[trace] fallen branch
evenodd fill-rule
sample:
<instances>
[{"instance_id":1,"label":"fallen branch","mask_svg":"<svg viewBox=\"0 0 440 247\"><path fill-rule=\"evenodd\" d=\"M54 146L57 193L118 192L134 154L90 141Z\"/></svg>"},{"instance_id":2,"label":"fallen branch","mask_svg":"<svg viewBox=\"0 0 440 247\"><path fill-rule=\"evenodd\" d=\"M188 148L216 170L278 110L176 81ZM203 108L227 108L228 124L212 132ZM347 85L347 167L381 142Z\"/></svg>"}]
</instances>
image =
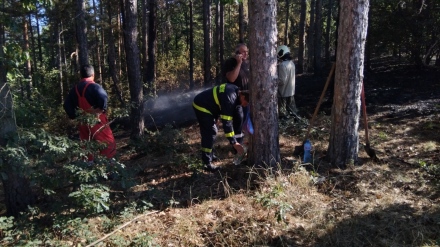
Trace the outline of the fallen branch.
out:
<instances>
[{"instance_id":1,"label":"fallen branch","mask_svg":"<svg viewBox=\"0 0 440 247\"><path fill-rule=\"evenodd\" d=\"M130 224L134 221L140 218L141 217L150 215L156 213L160 212L158 211L154 211L152 212L148 212L150 213L140 215L129 221L120 226L116 229L103 237L88 245L85 247L91 247L97 244L114 234L118 231Z\"/></svg>"}]
</instances>

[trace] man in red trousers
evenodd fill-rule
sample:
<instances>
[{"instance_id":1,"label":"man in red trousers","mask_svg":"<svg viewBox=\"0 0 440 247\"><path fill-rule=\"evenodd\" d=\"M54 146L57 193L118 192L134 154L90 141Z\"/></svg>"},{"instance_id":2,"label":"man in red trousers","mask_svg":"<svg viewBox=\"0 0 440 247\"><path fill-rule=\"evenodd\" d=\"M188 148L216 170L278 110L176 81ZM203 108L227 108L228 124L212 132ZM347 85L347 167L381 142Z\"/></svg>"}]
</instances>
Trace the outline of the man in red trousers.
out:
<instances>
[{"instance_id":1,"label":"man in red trousers","mask_svg":"<svg viewBox=\"0 0 440 247\"><path fill-rule=\"evenodd\" d=\"M116 152L116 143L106 115L107 105L107 99L108 97L106 91L98 84L94 82L94 68L90 65L82 65L80 69L81 81L71 89L64 103L64 108L69 118L74 119L78 117L78 108L84 114L90 114L96 118L96 122L94 124L80 123L78 127L80 139L89 141L94 140L101 143L106 144L105 148L100 150L100 154L108 158L112 158ZM88 160L93 162L93 156L89 155Z\"/></svg>"}]
</instances>

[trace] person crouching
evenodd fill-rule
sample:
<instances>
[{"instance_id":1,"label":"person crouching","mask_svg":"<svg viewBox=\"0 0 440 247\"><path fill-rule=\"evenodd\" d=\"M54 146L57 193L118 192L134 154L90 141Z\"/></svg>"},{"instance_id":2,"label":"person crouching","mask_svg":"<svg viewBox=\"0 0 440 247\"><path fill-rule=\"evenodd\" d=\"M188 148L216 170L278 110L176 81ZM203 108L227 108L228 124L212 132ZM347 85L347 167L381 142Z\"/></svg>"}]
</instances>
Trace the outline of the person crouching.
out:
<instances>
[{"instance_id":1,"label":"person crouching","mask_svg":"<svg viewBox=\"0 0 440 247\"><path fill-rule=\"evenodd\" d=\"M242 91L236 86L232 84L226 83L206 90L195 96L193 103L193 107L200 127L202 154L202 160L205 170L211 171L215 171L219 169L219 167L212 164L213 158L213 146L218 131L216 123L219 118L222 122L225 135L238 154L243 154L244 152L243 146L236 140L233 125L233 117L236 106L240 105L246 107L249 102L249 91Z\"/></svg>"}]
</instances>

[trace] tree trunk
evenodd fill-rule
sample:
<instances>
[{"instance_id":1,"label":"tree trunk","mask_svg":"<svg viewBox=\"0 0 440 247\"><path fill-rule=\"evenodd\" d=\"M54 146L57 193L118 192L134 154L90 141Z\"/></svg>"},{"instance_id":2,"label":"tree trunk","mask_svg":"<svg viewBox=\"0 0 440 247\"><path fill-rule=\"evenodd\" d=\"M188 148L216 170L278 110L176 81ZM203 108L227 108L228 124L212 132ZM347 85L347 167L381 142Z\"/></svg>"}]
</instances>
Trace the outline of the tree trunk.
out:
<instances>
[{"instance_id":1,"label":"tree trunk","mask_svg":"<svg viewBox=\"0 0 440 247\"><path fill-rule=\"evenodd\" d=\"M220 5L222 4L218 0L215 4L215 31L213 41L215 49L214 48L215 56L215 67L216 71L215 76L215 84L217 85L221 83L221 74L220 53Z\"/></svg>"},{"instance_id":2,"label":"tree trunk","mask_svg":"<svg viewBox=\"0 0 440 247\"><path fill-rule=\"evenodd\" d=\"M139 49L137 43L138 36L137 25L137 0L125 0L124 38L127 68L127 73L129 84L131 103L131 125L132 129L131 134L131 139L139 139L143 134L144 128L143 105L143 95L140 64Z\"/></svg>"},{"instance_id":3,"label":"tree trunk","mask_svg":"<svg viewBox=\"0 0 440 247\"><path fill-rule=\"evenodd\" d=\"M147 77L148 69L147 70L148 62L148 0L141 0L142 2L142 20L141 29L142 33L141 34L141 42L142 46L141 50L142 58L142 69L143 81L144 85L148 85ZM144 88L144 93L148 95L148 89Z\"/></svg>"},{"instance_id":4,"label":"tree trunk","mask_svg":"<svg viewBox=\"0 0 440 247\"><path fill-rule=\"evenodd\" d=\"M64 91L63 82L64 78L63 77L62 50L62 42L61 35L63 31L62 30L62 23L59 23L60 27L61 27L59 32L57 32L57 46L58 50L57 55L58 60L57 63L59 80L60 96L60 103L62 104L64 101Z\"/></svg>"},{"instance_id":5,"label":"tree trunk","mask_svg":"<svg viewBox=\"0 0 440 247\"><path fill-rule=\"evenodd\" d=\"M158 18L165 21L164 25L164 29L162 30L162 34L163 38L161 43L163 48L161 52L165 54L165 59L169 59L170 53L170 49L169 45L171 42L171 27L170 10L170 6L169 1L165 1L165 8L163 12L162 12L165 16L161 18Z\"/></svg>"},{"instance_id":6,"label":"tree trunk","mask_svg":"<svg viewBox=\"0 0 440 247\"><path fill-rule=\"evenodd\" d=\"M224 13L223 6L224 6L219 0L216 4L216 14L215 23L216 27L215 36L215 42L216 52L215 50L216 58L216 83L217 85L222 83L223 79L221 69L222 71L222 65L224 61L223 57L224 51Z\"/></svg>"},{"instance_id":7,"label":"tree trunk","mask_svg":"<svg viewBox=\"0 0 440 247\"><path fill-rule=\"evenodd\" d=\"M38 64L42 65L43 61L42 48L41 41L40 28L38 11L37 10L35 14L36 28L37 37L38 55ZM44 74L42 73L37 72L39 76L39 85L44 85ZM35 68L39 68L37 64L37 62L35 62Z\"/></svg>"},{"instance_id":8,"label":"tree trunk","mask_svg":"<svg viewBox=\"0 0 440 247\"><path fill-rule=\"evenodd\" d=\"M24 78L26 93L26 98L31 99L32 79L31 65L31 61L30 58L27 58L24 65ZM22 20L23 22L23 52L28 53L28 55L30 51L29 36L29 23L27 20L26 16L23 16Z\"/></svg>"},{"instance_id":9,"label":"tree trunk","mask_svg":"<svg viewBox=\"0 0 440 247\"><path fill-rule=\"evenodd\" d=\"M296 69L297 74L302 74L304 70L304 63L305 43L305 28L307 4L306 0L301 0L300 20L299 24L298 43L298 65Z\"/></svg>"},{"instance_id":10,"label":"tree trunk","mask_svg":"<svg viewBox=\"0 0 440 247\"><path fill-rule=\"evenodd\" d=\"M2 160L3 164L0 171L2 174L1 179L3 186L5 198L5 202L8 215L18 216L19 212L25 211L28 205L33 204L34 198L29 182L26 178L19 173L22 169L16 165L9 164L7 160ZM6 69L1 59L0 60L0 113L1 117L0 126L0 146L5 147L7 143L7 136L16 135L17 129L13 107L13 101L9 86L6 82ZM5 43L4 34L4 26L0 22L0 47L3 47ZM4 57L3 49L0 49L0 57Z\"/></svg>"},{"instance_id":11,"label":"tree trunk","mask_svg":"<svg viewBox=\"0 0 440 247\"><path fill-rule=\"evenodd\" d=\"M3 192L5 196L6 214L13 216L18 216L20 212L25 211L28 205L32 205L35 200L28 180L20 174L21 169L20 164L14 165L6 160L2 160L2 167L1 171L2 173L1 180L3 184ZM7 143L7 138L16 135L17 131L17 126L15 121L14 108L12 98L12 94L7 83L7 79L6 74L7 74L6 67L1 58L0 60L0 147L5 147ZM0 24L0 48L3 48L5 44L5 28L2 22ZM0 49L0 58L4 57L3 49ZM0 159L4 159L1 156Z\"/></svg>"},{"instance_id":12,"label":"tree trunk","mask_svg":"<svg viewBox=\"0 0 440 247\"><path fill-rule=\"evenodd\" d=\"M76 0L77 13L76 16L76 37L78 45L78 56L79 66L84 65L89 63L88 60L88 55L87 34L87 28L85 20L86 10L86 4L85 0Z\"/></svg>"},{"instance_id":13,"label":"tree trunk","mask_svg":"<svg viewBox=\"0 0 440 247\"><path fill-rule=\"evenodd\" d=\"M290 5L289 0L285 0L285 18L285 24L284 35L283 44L288 45L289 45L288 40L289 21L290 11Z\"/></svg>"},{"instance_id":14,"label":"tree trunk","mask_svg":"<svg viewBox=\"0 0 440 247\"><path fill-rule=\"evenodd\" d=\"M20 212L23 212L27 210L29 205L34 204L35 200L34 194L31 189L29 180L21 174L17 173L16 169L17 170L21 170L17 167L13 167L9 166L2 172L7 176L2 176L2 182L4 190L7 215L18 216Z\"/></svg>"},{"instance_id":15,"label":"tree trunk","mask_svg":"<svg viewBox=\"0 0 440 247\"><path fill-rule=\"evenodd\" d=\"M35 72L35 68L38 68L37 57L36 55L35 42L34 30L32 25L32 21L33 19L31 14L29 14L28 17L29 26L30 40L30 48L32 55L32 60L31 64L35 65L33 67L31 66L32 84L31 86L38 88L37 77L36 79Z\"/></svg>"},{"instance_id":16,"label":"tree trunk","mask_svg":"<svg viewBox=\"0 0 440 247\"><path fill-rule=\"evenodd\" d=\"M49 43L49 56L50 66L55 67L57 67L58 59L57 60L58 48L57 50L58 38L57 40L59 29L59 24L49 25L50 34ZM55 16L53 21L55 22L53 23L59 23L60 19L56 16ZM75 66L74 62L73 64L72 62L72 67ZM76 54L75 52L72 53Z\"/></svg>"},{"instance_id":17,"label":"tree trunk","mask_svg":"<svg viewBox=\"0 0 440 247\"><path fill-rule=\"evenodd\" d=\"M314 66L313 68L315 55L314 49L315 29L315 6L316 0L311 0L310 3L310 23L307 29L307 72L313 72Z\"/></svg>"},{"instance_id":18,"label":"tree trunk","mask_svg":"<svg viewBox=\"0 0 440 247\"><path fill-rule=\"evenodd\" d=\"M364 52L368 18L369 1L340 0L340 24L338 37L339 42L344 45L338 45L336 64L335 78L334 97L331 117L332 121L328 151L329 158L332 165L341 168L345 168L347 164L356 164L358 159L359 139L358 131L361 101L360 97L363 78L364 62Z\"/></svg>"},{"instance_id":19,"label":"tree trunk","mask_svg":"<svg viewBox=\"0 0 440 247\"><path fill-rule=\"evenodd\" d=\"M105 23L104 6L104 2L101 1L99 4L100 16L98 20L100 24L99 23L100 29L99 27L101 40L100 41L101 53L99 54L101 62L101 69L102 77L101 75L103 86L104 84L107 80L109 78L107 73L105 73L106 69L105 58L106 58L105 49L107 42L105 38L105 31L104 27ZM104 18L101 22L100 18Z\"/></svg>"},{"instance_id":20,"label":"tree trunk","mask_svg":"<svg viewBox=\"0 0 440 247\"><path fill-rule=\"evenodd\" d=\"M242 0L239 4L239 13L238 17L239 29L239 43L244 43L244 8Z\"/></svg>"},{"instance_id":21,"label":"tree trunk","mask_svg":"<svg viewBox=\"0 0 440 247\"><path fill-rule=\"evenodd\" d=\"M157 41L157 30L156 23L157 9L156 0L149 0L149 21L148 25L149 29L148 36L148 53L147 78L149 93L154 96L156 95L156 88L155 77L156 79L155 68L156 45Z\"/></svg>"},{"instance_id":22,"label":"tree trunk","mask_svg":"<svg viewBox=\"0 0 440 247\"><path fill-rule=\"evenodd\" d=\"M105 84L103 80L102 73L101 54L101 50L99 34L98 27L99 24L98 19L98 13L96 5L95 0L92 1L95 17L94 29L96 52L93 53L96 57L97 65L97 71L95 71L95 81L99 82L105 88L106 88Z\"/></svg>"},{"instance_id":23,"label":"tree trunk","mask_svg":"<svg viewBox=\"0 0 440 247\"><path fill-rule=\"evenodd\" d=\"M108 16L108 55L109 73L112 79L113 83L113 90L116 95L117 95L118 99L121 104L122 107L125 107L125 101L124 101L122 92L119 88L119 79L117 71L116 61L115 40L113 35L112 18L112 11L111 4L109 1L107 6Z\"/></svg>"},{"instance_id":24,"label":"tree trunk","mask_svg":"<svg viewBox=\"0 0 440 247\"><path fill-rule=\"evenodd\" d=\"M203 0L203 22L204 44L204 85L208 87L209 86L211 85L212 76L211 73L211 56L210 58L211 52L211 8L210 10L211 5L210 0Z\"/></svg>"},{"instance_id":25,"label":"tree trunk","mask_svg":"<svg viewBox=\"0 0 440 247\"><path fill-rule=\"evenodd\" d=\"M325 59L326 63L329 63L331 54L330 53L330 44L331 32L332 10L333 4L332 0L328 0L327 19L326 23L325 40Z\"/></svg>"},{"instance_id":26,"label":"tree trunk","mask_svg":"<svg viewBox=\"0 0 440 247\"><path fill-rule=\"evenodd\" d=\"M224 42L225 39L224 34L225 29L223 28L225 27L224 20L224 5L222 4L220 4L220 17L219 15L220 21L219 19L220 25L220 31L219 35L220 35L219 45L220 53L219 51L220 59L220 65L221 67L224 63Z\"/></svg>"},{"instance_id":27,"label":"tree trunk","mask_svg":"<svg viewBox=\"0 0 440 247\"><path fill-rule=\"evenodd\" d=\"M117 57L119 58L121 58L116 60L117 64L117 68L119 77L117 78L122 78L123 71L122 64L123 58L122 60L123 54L123 40L124 36L119 32L116 32L117 36ZM120 20L125 18L123 12L123 1L125 0L120 0L121 4L117 5L119 6L119 8L117 12L117 29L115 30L122 30L123 28ZM110 2L109 5L111 4Z\"/></svg>"},{"instance_id":28,"label":"tree trunk","mask_svg":"<svg viewBox=\"0 0 440 247\"><path fill-rule=\"evenodd\" d=\"M315 28L314 34L315 32L314 45L314 65L313 63L315 73L321 73L321 54L322 44L321 40L322 36L322 0L316 0L315 17L315 23L314 30Z\"/></svg>"},{"instance_id":29,"label":"tree trunk","mask_svg":"<svg viewBox=\"0 0 440 247\"><path fill-rule=\"evenodd\" d=\"M40 27L39 22L39 18L38 11L37 11L35 16L36 20L36 25L37 37L38 49L39 63L42 64L43 62L43 55L41 41ZM43 81L42 82L43 84Z\"/></svg>"},{"instance_id":30,"label":"tree trunk","mask_svg":"<svg viewBox=\"0 0 440 247\"><path fill-rule=\"evenodd\" d=\"M189 18L189 64L189 69L190 85L190 89L193 89L194 87L194 81L193 77L194 69L194 45L193 34L194 30L193 25L193 0L190 0L189 3L189 11L190 9Z\"/></svg>"},{"instance_id":31,"label":"tree trunk","mask_svg":"<svg viewBox=\"0 0 440 247\"><path fill-rule=\"evenodd\" d=\"M280 161L280 155L278 133L277 102L277 57L275 48L277 40L276 11L277 0L253 0L249 2L249 15L250 29L249 33L250 47L250 64L251 69L250 88L250 108L255 131L252 137L249 156L249 163L258 167L270 167L275 168Z\"/></svg>"},{"instance_id":32,"label":"tree trunk","mask_svg":"<svg viewBox=\"0 0 440 247\"><path fill-rule=\"evenodd\" d=\"M7 78L6 67L3 59L0 59L0 83L6 83ZM3 47L5 43L4 31L4 27L3 23L0 23L0 47ZM0 57L4 58L4 50L2 49L0 49Z\"/></svg>"}]
</instances>

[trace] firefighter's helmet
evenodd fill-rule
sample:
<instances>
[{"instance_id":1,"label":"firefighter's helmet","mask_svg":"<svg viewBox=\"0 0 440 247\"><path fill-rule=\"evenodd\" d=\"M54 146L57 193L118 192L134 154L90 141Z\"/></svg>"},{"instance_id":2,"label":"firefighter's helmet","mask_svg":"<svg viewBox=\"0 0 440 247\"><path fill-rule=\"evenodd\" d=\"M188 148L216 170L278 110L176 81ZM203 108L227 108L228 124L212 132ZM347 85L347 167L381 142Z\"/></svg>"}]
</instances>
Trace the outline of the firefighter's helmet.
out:
<instances>
[{"instance_id":1,"label":"firefighter's helmet","mask_svg":"<svg viewBox=\"0 0 440 247\"><path fill-rule=\"evenodd\" d=\"M282 45L278 47L277 50L277 54L278 58L280 58L284 56L285 54L290 53L290 49L285 45Z\"/></svg>"}]
</instances>

